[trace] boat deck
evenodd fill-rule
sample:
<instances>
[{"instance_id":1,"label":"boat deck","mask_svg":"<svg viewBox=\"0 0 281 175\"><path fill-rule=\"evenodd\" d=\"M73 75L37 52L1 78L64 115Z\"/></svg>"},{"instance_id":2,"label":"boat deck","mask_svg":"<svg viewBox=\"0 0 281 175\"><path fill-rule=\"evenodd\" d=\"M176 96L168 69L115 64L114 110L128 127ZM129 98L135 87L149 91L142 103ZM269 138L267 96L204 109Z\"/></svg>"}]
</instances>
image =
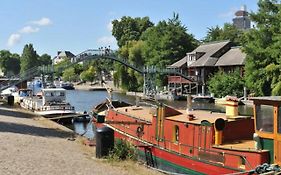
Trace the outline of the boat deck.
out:
<instances>
[{"instance_id":1,"label":"boat deck","mask_svg":"<svg viewBox=\"0 0 281 175\"><path fill-rule=\"evenodd\" d=\"M136 107L138 106L129 106L127 107L120 107L116 109L116 111L129 116L150 122L152 122L153 115L157 114L156 113L156 108L154 111L153 108L144 106Z\"/></svg>"}]
</instances>

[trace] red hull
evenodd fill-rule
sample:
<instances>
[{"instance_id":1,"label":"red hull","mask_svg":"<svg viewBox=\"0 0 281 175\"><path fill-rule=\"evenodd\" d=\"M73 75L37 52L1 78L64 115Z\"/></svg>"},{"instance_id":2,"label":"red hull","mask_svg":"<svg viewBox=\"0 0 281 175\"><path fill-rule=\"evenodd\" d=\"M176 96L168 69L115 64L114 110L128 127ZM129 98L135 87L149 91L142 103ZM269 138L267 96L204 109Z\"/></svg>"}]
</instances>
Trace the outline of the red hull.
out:
<instances>
[{"instance_id":1,"label":"red hull","mask_svg":"<svg viewBox=\"0 0 281 175\"><path fill-rule=\"evenodd\" d=\"M115 130L115 136L118 138L125 139L131 142L139 148L144 153L148 147L156 163L156 167L163 169L162 164L169 167L165 169L180 173L199 174L226 174L238 172L247 172L253 169L258 165L268 162L268 152L264 151L251 150L226 148L214 147L214 141L215 133L213 123L207 123L207 126L205 121L200 123L184 122L167 118L158 118L162 111L157 111L160 113L149 118L145 116L152 115L150 110L144 110L141 108L127 108L111 109L107 112L106 121L106 125ZM227 123L224 132L224 140L235 140L239 137L244 139L247 138L252 137L251 133L246 133L239 128L245 128L249 130L253 129L252 123L251 119L236 120L235 122ZM169 108L165 108L165 112L174 115L178 115L178 113ZM143 117L143 118L136 117L136 115ZM142 109L144 113L140 113Z\"/></svg>"}]
</instances>

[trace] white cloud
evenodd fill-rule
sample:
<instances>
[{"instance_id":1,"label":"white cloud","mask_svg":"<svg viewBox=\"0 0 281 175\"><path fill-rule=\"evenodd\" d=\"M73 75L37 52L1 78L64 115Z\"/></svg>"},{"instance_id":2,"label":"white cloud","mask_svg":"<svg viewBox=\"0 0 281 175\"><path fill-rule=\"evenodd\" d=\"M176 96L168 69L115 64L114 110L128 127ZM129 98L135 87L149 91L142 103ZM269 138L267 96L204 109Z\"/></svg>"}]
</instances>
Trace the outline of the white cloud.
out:
<instances>
[{"instance_id":1,"label":"white cloud","mask_svg":"<svg viewBox=\"0 0 281 175\"><path fill-rule=\"evenodd\" d=\"M100 38L96 41L103 46L105 46L112 45L110 46L114 45L114 47L117 43L116 39L112 36L104 36Z\"/></svg>"},{"instance_id":2,"label":"white cloud","mask_svg":"<svg viewBox=\"0 0 281 175\"><path fill-rule=\"evenodd\" d=\"M27 34L31 33L35 33L39 31L39 28L38 27L26 26L24 27L18 32Z\"/></svg>"},{"instance_id":3,"label":"white cloud","mask_svg":"<svg viewBox=\"0 0 281 175\"><path fill-rule=\"evenodd\" d=\"M8 40L7 45L9 47L11 47L20 42L21 39L21 35L17 33L13 33L15 34L11 34Z\"/></svg>"},{"instance_id":4,"label":"white cloud","mask_svg":"<svg viewBox=\"0 0 281 175\"><path fill-rule=\"evenodd\" d=\"M48 18L44 17L39 20L30 22L33 24L35 24L39 26L47 26L52 24L52 21Z\"/></svg>"}]
</instances>

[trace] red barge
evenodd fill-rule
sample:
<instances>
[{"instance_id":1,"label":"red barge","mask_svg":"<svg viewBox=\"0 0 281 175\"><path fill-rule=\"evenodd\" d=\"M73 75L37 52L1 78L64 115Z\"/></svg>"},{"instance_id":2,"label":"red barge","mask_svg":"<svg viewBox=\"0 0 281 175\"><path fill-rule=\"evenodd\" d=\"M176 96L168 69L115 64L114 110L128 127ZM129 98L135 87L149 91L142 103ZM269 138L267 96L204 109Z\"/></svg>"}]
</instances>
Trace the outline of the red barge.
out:
<instances>
[{"instance_id":1,"label":"red barge","mask_svg":"<svg viewBox=\"0 0 281 175\"><path fill-rule=\"evenodd\" d=\"M193 110L177 110L169 106L162 104L155 106L144 105L140 106L111 107L106 111L105 120L103 124L113 129L115 138L125 139L132 143L138 148L140 157L146 161L147 165L170 172L193 174L243 174L254 173L253 171L256 167L265 163L281 165L281 97L262 97L258 98L253 98L254 104L254 117L248 116L238 116L237 101L231 99L227 100L226 113L216 113L207 111Z\"/></svg>"}]
</instances>

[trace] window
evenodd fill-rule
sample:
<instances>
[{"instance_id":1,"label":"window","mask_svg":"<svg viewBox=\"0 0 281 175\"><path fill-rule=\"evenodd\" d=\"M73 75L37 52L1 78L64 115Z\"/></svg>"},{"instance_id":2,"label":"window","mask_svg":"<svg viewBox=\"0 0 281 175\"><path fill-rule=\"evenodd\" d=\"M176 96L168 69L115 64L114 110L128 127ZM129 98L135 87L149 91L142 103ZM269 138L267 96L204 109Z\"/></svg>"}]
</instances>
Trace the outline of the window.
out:
<instances>
[{"instance_id":1,"label":"window","mask_svg":"<svg viewBox=\"0 0 281 175\"><path fill-rule=\"evenodd\" d=\"M174 127L174 142L178 142L179 140L179 128L176 124Z\"/></svg>"},{"instance_id":2,"label":"window","mask_svg":"<svg viewBox=\"0 0 281 175\"><path fill-rule=\"evenodd\" d=\"M240 156L239 167L240 168L245 169L246 162L246 158L242 156Z\"/></svg>"},{"instance_id":3,"label":"window","mask_svg":"<svg viewBox=\"0 0 281 175\"><path fill-rule=\"evenodd\" d=\"M272 133L273 131L273 117L274 113L273 106L265 105L257 105L256 108L256 127L258 131L264 132L268 132Z\"/></svg>"}]
</instances>

